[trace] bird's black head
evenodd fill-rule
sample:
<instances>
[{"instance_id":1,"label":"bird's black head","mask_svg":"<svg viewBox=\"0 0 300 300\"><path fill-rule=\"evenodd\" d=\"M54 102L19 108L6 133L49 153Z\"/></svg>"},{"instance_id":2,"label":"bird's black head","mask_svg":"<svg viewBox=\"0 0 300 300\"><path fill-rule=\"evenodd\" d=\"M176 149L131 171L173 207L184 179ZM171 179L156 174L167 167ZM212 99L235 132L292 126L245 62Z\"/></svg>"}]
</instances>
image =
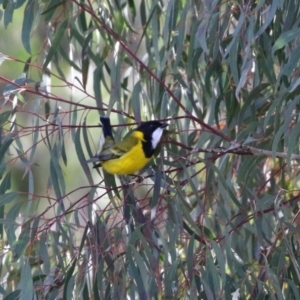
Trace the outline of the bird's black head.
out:
<instances>
[{"instance_id":1,"label":"bird's black head","mask_svg":"<svg viewBox=\"0 0 300 300\"><path fill-rule=\"evenodd\" d=\"M145 142L143 142L143 147L146 157L150 157L153 155L156 148L161 138L163 131L164 128L168 126L168 124L166 123L161 123L158 121L146 121L148 122L144 122L135 129L135 130L143 132Z\"/></svg>"}]
</instances>

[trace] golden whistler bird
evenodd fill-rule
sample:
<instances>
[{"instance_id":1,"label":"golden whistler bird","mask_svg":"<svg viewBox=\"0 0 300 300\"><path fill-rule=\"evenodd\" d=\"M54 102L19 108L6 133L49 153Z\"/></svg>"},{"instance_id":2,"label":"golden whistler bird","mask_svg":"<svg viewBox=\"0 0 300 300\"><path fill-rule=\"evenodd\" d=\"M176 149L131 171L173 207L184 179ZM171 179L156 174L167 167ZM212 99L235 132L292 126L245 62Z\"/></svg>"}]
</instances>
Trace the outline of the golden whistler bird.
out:
<instances>
[{"instance_id":1,"label":"golden whistler bird","mask_svg":"<svg viewBox=\"0 0 300 300\"><path fill-rule=\"evenodd\" d=\"M140 170L152 159L162 136L164 128L169 125L166 123L161 123L158 121L150 121L144 122L135 129L121 141L115 143L112 133L109 117L100 117L100 120L103 126L103 133L105 140L102 150L99 154L87 161L88 162L100 162L93 167L96 168L102 166L105 171L111 174L122 175L130 175Z\"/></svg>"}]
</instances>

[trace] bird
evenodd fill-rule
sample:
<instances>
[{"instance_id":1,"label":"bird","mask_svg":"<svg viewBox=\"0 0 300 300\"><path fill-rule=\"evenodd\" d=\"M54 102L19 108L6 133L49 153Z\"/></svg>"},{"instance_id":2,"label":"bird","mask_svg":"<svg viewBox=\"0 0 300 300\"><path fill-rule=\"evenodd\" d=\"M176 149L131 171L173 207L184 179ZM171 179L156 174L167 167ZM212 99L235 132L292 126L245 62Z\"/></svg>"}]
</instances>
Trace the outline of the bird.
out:
<instances>
[{"instance_id":1,"label":"bird","mask_svg":"<svg viewBox=\"0 0 300 300\"><path fill-rule=\"evenodd\" d=\"M167 123L162 123L156 120L143 122L122 140L119 142L115 142L112 133L110 121L109 117L101 115L100 120L102 124L103 133L105 140L101 152L87 161L88 162L99 162L93 168L102 167L107 173L115 175L131 175L136 172L142 170L153 157L156 151L164 130L169 124Z\"/></svg>"}]
</instances>

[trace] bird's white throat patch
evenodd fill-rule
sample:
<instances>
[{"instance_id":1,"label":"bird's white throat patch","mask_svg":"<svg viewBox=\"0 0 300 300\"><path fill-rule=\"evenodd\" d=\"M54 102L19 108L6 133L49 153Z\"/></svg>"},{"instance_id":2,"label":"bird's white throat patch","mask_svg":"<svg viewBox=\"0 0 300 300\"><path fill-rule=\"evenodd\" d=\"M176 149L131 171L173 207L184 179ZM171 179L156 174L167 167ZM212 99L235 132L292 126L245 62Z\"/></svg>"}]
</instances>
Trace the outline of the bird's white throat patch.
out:
<instances>
[{"instance_id":1,"label":"bird's white throat patch","mask_svg":"<svg viewBox=\"0 0 300 300\"><path fill-rule=\"evenodd\" d=\"M152 147L154 150L157 146L161 138L163 131L163 129L161 128L157 128L152 134Z\"/></svg>"}]
</instances>

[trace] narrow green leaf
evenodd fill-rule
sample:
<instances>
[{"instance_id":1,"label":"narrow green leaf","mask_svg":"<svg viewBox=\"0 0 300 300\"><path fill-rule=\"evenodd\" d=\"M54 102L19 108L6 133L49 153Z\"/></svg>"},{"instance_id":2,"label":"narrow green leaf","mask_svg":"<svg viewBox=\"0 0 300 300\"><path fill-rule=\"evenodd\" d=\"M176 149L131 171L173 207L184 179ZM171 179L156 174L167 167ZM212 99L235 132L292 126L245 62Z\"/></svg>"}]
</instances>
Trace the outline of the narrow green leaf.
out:
<instances>
[{"instance_id":1,"label":"narrow green leaf","mask_svg":"<svg viewBox=\"0 0 300 300\"><path fill-rule=\"evenodd\" d=\"M49 120L49 116L50 116L51 109L50 104L48 99L47 101L46 99L44 108L45 110L45 117L47 121Z\"/></svg>"},{"instance_id":2,"label":"narrow green leaf","mask_svg":"<svg viewBox=\"0 0 300 300\"><path fill-rule=\"evenodd\" d=\"M290 92L292 93L297 87L298 89L298 87L300 84L300 78L297 78L291 85Z\"/></svg>"},{"instance_id":3,"label":"narrow green leaf","mask_svg":"<svg viewBox=\"0 0 300 300\"><path fill-rule=\"evenodd\" d=\"M102 279L105 278L104 267L104 259L100 260L98 264L96 276L96 280L94 280L93 289L95 300L106 299L107 299L110 297L110 293L109 292L108 297L104 297L104 287L105 283L106 282ZM109 283L109 281L105 281L107 282ZM111 284L107 284L109 285Z\"/></svg>"},{"instance_id":4,"label":"narrow green leaf","mask_svg":"<svg viewBox=\"0 0 300 300\"><path fill-rule=\"evenodd\" d=\"M220 273L221 277L221 281L222 285L221 289L222 291L225 287L227 283L226 280L226 262L224 258L224 256L221 250L219 245L213 240L212 239L211 244L215 252L215 256L216 264Z\"/></svg>"},{"instance_id":5,"label":"narrow green leaf","mask_svg":"<svg viewBox=\"0 0 300 300\"><path fill-rule=\"evenodd\" d=\"M28 77L29 75L29 69L31 62L31 57L32 59L31 55L27 60L24 66L23 73L27 75L25 76Z\"/></svg>"},{"instance_id":6,"label":"narrow green leaf","mask_svg":"<svg viewBox=\"0 0 300 300\"><path fill-rule=\"evenodd\" d=\"M62 138L61 143L62 141L61 149L61 153L63 161L65 166L67 166L67 160L68 162L67 158L66 149L65 144L66 144L63 137Z\"/></svg>"},{"instance_id":7,"label":"narrow green leaf","mask_svg":"<svg viewBox=\"0 0 300 300\"><path fill-rule=\"evenodd\" d=\"M63 46L59 45L58 47L58 51L59 53L66 62L67 63L76 70L76 71L81 72L81 68L76 63L77 61L72 60L66 51L66 50ZM64 72L62 70L59 66L60 62L60 60L56 60L56 58L58 57L54 56L55 58L56 67L57 65L60 68L59 73L61 73L63 79L64 78L65 78ZM88 53L91 54L91 52Z\"/></svg>"},{"instance_id":8,"label":"narrow green leaf","mask_svg":"<svg viewBox=\"0 0 300 300\"><path fill-rule=\"evenodd\" d=\"M17 226L13 224L9 223L7 223L4 228L6 233L7 241L13 251L12 252L12 261L15 254L14 251L14 244L15 244L17 239L16 237L15 230ZM7 219L11 220L15 220L16 218L16 213L19 213L20 209L20 204L15 204L12 209L11 208L7 214Z\"/></svg>"},{"instance_id":9,"label":"narrow green leaf","mask_svg":"<svg viewBox=\"0 0 300 300\"><path fill-rule=\"evenodd\" d=\"M86 32L88 28L87 23L86 16L86 12L83 10L82 9L79 15L78 22L78 23L80 27L80 29L84 32ZM80 3L84 5L84 0L81 0Z\"/></svg>"},{"instance_id":10,"label":"narrow green leaf","mask_svg":"<svg viewBox=\"0 0 300 300\"><path fill-rule=\"evenodd\" d=\"M167 7L165 13L165 19L163 31L163 39L166 45L166 48L170 48L168 46L170 42L170 36L172 32L173 28L172 27L175 2L174 0L170 0L169 2L168 0Z\"/></svg>"},{"instance_id":11,"label":"narrow green leaf","mask_svg":"<svg viewBox=\"0 0 300 300\"><path fill-rule=\"evenodd\" d=\"M239 94L246 81L248 75L251 71L252 66L254 61L250 60L246 62L241 71L240 79L239 80L238 84L236 88L235 95L238 100L239 98Z\"/></svg>"},{"instance_id":12,"label":"narrow green leaf","mask_svg":"<svg viewBox=\"0 0 300 300\"><path fill-rule=\"evenodd\" d=\"M263 91L271 85L268 83L262 83L260 84L251 91L247 99L247 101L252 101L256 99L261 97L263 95Z\"/></svg>"},{"instance_id":13,"label":"narrow green leaf","mask_svg":"<svg viewBox=\"0 0 300 300\"><path fill-rule=\"evenodd\" d=\"M128 3L132 16L134 22L136 16L136 12L135 1L133 0L128 0Z\"/></svg>"},{"instance_id":14,"label":"narrow green leaf","mask_svg":"<svg viewBox=\"0 0 300 300\"><path fill-rule=\"evenodd\" d=\"M15 220L11 220L6 218L4 219L5 218L0 218L0 223L2 228L4 226L2 225L9 226L7 225L12 226L18 226L18 225ZM2 237L2 234L1 235Z\"/></svg>"},{"instance_id":15,"label":"narrow green leaf","mask_svg":"<svg viewBox=\"0 0 300 300\"><path fill-rule=\"evenodd\" d=\"M275 153L277 150L278 152L278 144L283 138L284 133L286 132L287 126L288 124L285 123L281 125L281 126L277 131L272 143L272 159L274 160L276 156Z\"/></svg>"},{"instance_id":16,"label":"narrow green leaf","mask_svg":"<svg viewBox=\"0 0 300 300\"><path fill-rule=\"evenodd\" d=\"M75 269L77 263L77 259L74 259L74 260L67 273L65 279L63 294L63 299L72 299L72 294L74 286L74 277L73 273Z\"/></svg>"},{"instance_id":17,"label":"narrow green leaf","mask_svg":"<svg viewBox=\"0 0 300 300\"><path fill-rule=\"evenodd\" d=\"M43 231L39 237L38 250L38 255L41 259L43 262L43 268L45 273L47 274L50 272L51 264L49 255L48 251L49 249L48 240L48 236L47 232Z\"/></svg>"},{"instance_id":18,"label":"narrow green leaf","mask_svg":"<svg viewBox=\"0 0 300 300\"><path fill-rule=\"evenodd\" d=\"M161 183L162 179L162 174L161 172L157 172L155 175L155 181L153 190L153 194L150 205L151 205L151 220L155 219L156 213L158 202L160 198Z\"/></svg>"},{"instance_id":19,"label":"narrow green leaf","mask_svg":"<svg viewBox=\"0 0 300 300\"><path fill-rule=\"evenodd\" d=\"M111 299L111 285L108 281L105 291L105 298L103 299Z\"/></svg>"},{"instance_id":20,"label":"narrow green leaf","mask_svg":"<svg viewBox=\"0 0 300 300\"><path fill-rule=\"evenodd\" d=\"M15 2L14 0L15 8L16 9L17 9L21 7L26 1L27 0L16 0Z\"/></svg>"},{"instance_id":21,"label":"narrow green leaf","mask_svg":"<svg viewBox=\"0 0 300 300\"><path fill-rule=\"evenodd\" d=\"M31 209L33 204L34 192L34 178L33 173L31 169L29 169L28 172L28 198L26 211L25 215L28 216L31 214Z\"/></svg>"},{"instance_id":22,"label":"narrow green leaf","mask_svg":"<svg viewBox=\"0 0 300 300\"><path fill-rule=\"evenodd\" d=\"M26 51L31 55L30 40L31 31L34 19L35 3L35 1L33 0L28 0L28 1L25 8L24 13L22 28L22 32L21 36L23 45Z\"/></svg>"},{"instance_id":23,"label":"narrow green leaf","mask_svg":"<svg viewBox=\"0 0 300 300\"><path fill-rule=\"evenodd\" d=\"M87 223L84 230L83 234L81 238L81 241L79 249L78 248L79 253L81 252L84 247L87 237L88 232L90 225L91 224Z\"/></svg>"},{"instance_id":24,"label":"narrow green leaf","mask_svg":"<svg viewBox=\"0 0 300 300\"><path fill-rule=\"evenodd\" d=\"M6 204L11 203L16 197L19 193L17 192L11 192L4 194L0 195L0 206L2 206Z\"/></svg>"},{"instance_id":25,"label":"narrow green leaf","mask_svg":"<svg viewBox=\"0 0 300 300\"><path fill-rule=\"evenodd\" d=\"M206 164L208 164L208 167L212 169L217 175L219 183L219 187L223 188L223 192L226 193L226 196L223 194L224 197L226 197L232 201L240 208L241 207L241 203L238 200L235 194L232 189L232 186L227 183L226 180L220 170L213 164L208 161L206 161Z\"/></svg>"},{"instance_id":26,"label":"narrow green leaf","mask_svg":"<svg viewBox=\"0 0 300 300\"><path fill-rule=\"evenodd\" d=\"M65 4L67 2L63 0L51 0L49 4L48 5L47 9L43 11L42 15L45 15L45 18L46 22L50 20L55 12L56 8L60 6Z\"/></svg>"},{"instance_id":27,"label":"narrow green leaf","mask_svg":"<svg viewBox=\"0 0 300 300\"><path fill-rule=\"evenodd\" d=\"M2 180L0 187L0 198L1 200L1 196L5 194L5 192L11 188L11 174L10 172L5 175L5 176ZM0 208L0 218L5 220L6 220L6 218L4 219L4 214L5 210L4 209L4 205L1 205ZM3 237L4 229L3 223L1 221L0 228L0 237ZM0 270L1 272L1 268Z\"/></svg>"},{"instance_id":28,"label":"narrow green leaf","mask_svg":"<svg viewBox=\"0 0 300 300\"><path fill-rule=\"evenodd\" d=\"M82 128L83 140L85 146L87 151L87 155L88 157L92 157L96 154L92 152L89 140L87 126L86 122L86 118L85 117Z\"/></svg>"},{"instance_id":29,"label":"narrow green leaf","mask_svg":"<svg viewBox=\"0 0 300 300\"><path fill-rule=\"evenodd\" d=\"M22 266L21 273L21 279L19 285L21 291L20 300L24 300L33 299L34 295L33 282L30 265L29 262L29 258L25 257L24 256L21 260L21 268Z\"/></svg>"},{"instance_id":30,"label":"narrow green leaf","mask_svg":"<svg viewBox=\"0 0 300 300\"><path fill-rule=\"evenodd\" d=\"M158 66L158 70L159 72L161 71L160 60L159 48L158 44L159 38L159 18L158 13L159 15L159 10L157 6L155 4L155 10L153 10L153 14L152 16L150 25L152 30L152 46L153 48L155 61Z\"/></svg>"},{"instance_id":31,"label":"narrow green leaf","mask_svg":"<svg viewBox=\"0 0 300 300\"><path fill-rule=\"evenodd\" d=\"M14 10L15 10L15 7L13 2L9 1L6 6L4 12L4 27L7 28L9 24L10 23L12 22Z\"/></svg>"},{"instance_id":32,"label":"narrow green leaf","mask_svg":"<svg viewBox=\"0 0 300 300\"><path fill-rule=\"evenodd\" d=\"M3 298L3 300L15 300L20 299L20 296L21 292L19 289L15 291L10 293Z\"/></svg>"},{"instance_id":33,"label":"narrow green leaf","mask_svg":"<svg viewBox=\"0 0 300 300\"><path fill-rule=\"evenodd\" d=\"M75 148L77 156L82 167L85 173L90 184L93 185L93 179L89 168L86 162L82 147L81 142L80 136L81 128L79 127L75 134L75 139L74 144L75 142Z\"/></svg>"},{"instance_id":34,"label":"narrow green leaf","mask_svg":"<svg viewBox=\"0 0 300 300\"><path fill-rule=\"evenodd\" d=\"M5 290L0 284L0 294L3 295L7 292Z\"/></svg>"},{"instance_id":35,"label":"narrow green leaf","mask_svg":"<svg viewBox=\"0 0 300 300\"><path fill-rule=\"evenodd\" d=\"M29 160L30 163L32 163L32 162L35 157L35 155L37 147L39 135L39 130L34 130L32 134L32 144ZM39 118L36 118L35 127L38 128L39 128Z\"/></svg>"},{"instance_id":36,"label":"narrow green leaf","mask_svg":"<svg viewBox=\"0 0 300 300\"><path fill-rule=\"evenodd\" d=\"M134 247L129 247L131 248L130 255L127 255L127 258L128 268L130 268L131 277L135 280L138 293L140 297L144 298L145 297L143 296L148 294L145 288L144 284L146 283L147 286L147 280L148 278L146 269L144 263L139 254ZM137 260L136 264L133 259Z\"/></svg>"},{"instance_id":37,"label":"narrow green leaf","mask_svg":"<svg viewBox=\"0 0 300 300\"><path fill-rule=\"evenodd\" d=\"M194 252L195 238L194 234L191 234L190 239L188 244L187 253L187 257L190 259L187 259L187 274L190 281L191 283L194 275Z\"/></svg>"},{"instance_id":38,"label":"narrow green leaf","mask_svg":"<svg viewBox=\"0 0 300 300\"><path fill-rule=\"evenodd\" d=\"M16 149L18 156L18 157L22 162L24 165L28 166L30 165L29 161L25 155L24 157L24 152L22 152L18 149Z\"/></svg>"},{"instance_id":39,"label":"narrow green leaf","mask_svg":"<svg viewBox=\"0 0 300 300\"><path fill-rule=\"evenodd\" d=\"M167 264L166 263L165 270L164 282L165 288L165 298L167 299L175 297L175 299L180 299L180 297L176 297L176 293L178 296L177 290L179 293L178 286L179 282L178 281L178 270L180 266L180 261L181 260L177 259L173 261L172 261L171 265Z\"/></svg>"},{"instance_id":40,"label":"narrow green leaf","mask_svg":"<svg viewBox=\"0 0 300 300\"><path fill-rule=\"evenodd\" d=\"M180 212L180 217L184 219L189 225L193 232L194 232L199 236L201 236L201 233L198 227L198 226L191 216L190 212L187 206L184 201L183 195L180 195L181 201L178 203L180 204L178 208ZM179 225L178 223L177 227Z\"/></svg>"},{"instance_id":41,"label":"narrow green leaf","mask_svg":"<svg viewBox=\"0 0 300 300\"><path fill-rule=\"evenodd\" d=\"M227 47L226 48L225 58L227 56L229 56L229 60L233 55L235 57L231 59L237 59L237 55L236 57L232 52L232 47L235 48L239 45L239 40L240 32L245 21L245 17L246 17L244 12L241 12L241 13L239 17L238 22L235 27L234 31L232 35L233 37L231 41ZM237 50L234 51L237 52Z\"/></svg>"},{"instance_id":42,"label":"narrow green leaf","mask_svg":"<svg viewBox=\"0 0 300 300\"><path fill-rule=\"evenodd\" d=\"M274 272L269 266L266 262L266 268L265 266L266 274L267 275L272 287L272 291L275 291L276 293L276 299L280 300L284 300L284 298L282 292L281 285L279 281L279 279Z\"/></svg>"},{"instance_id":43,"label":"narrow green leaf","mask_svg":"<svg viewBox=\"0 0 300 300\"><path fill-rule=\"evenodd\" d=\"M89 299L88 285L87 284L86 279L84 282L84 286L82 290L82 299Z\"/></svg>"},{"instance_id":44,"label":"narrow green leaf","mask_svg":"<svg viewBox=\"0 0 300 300\"><path fill-rule=\"evenodd\" d=\"M287 279L286 277L285 281L287 281L289 287L292 291L293 293L293 297L294 295L295 299L299 300L300 298L299 290L298 289L294 281L290 279Z\"/></svg>"},{"instance_id":45,"label":"narrow green leaf","mask_svg":"<svg viewBox=\"0 0 300 300\"><path fill-rule=\"evenodd\" d=\"M100 80L103 76L103 72L101 64L99 62L99 64L95 69L93 75L93 91L95 96L96 102L98 108L103 108L102 91L102 87L100 83L102 81Z\"/></svg>"},{"instance_id":46,"label":"narrow green leaf","mask_svg":"<svg viewBox=\"0 0 300 300\"><path fill-rule=\"evenodd\" d=\"M282 74L287 76L291 76L293 71L297 66L297 64L300 58L300 46L299 46L294 49L290 56L288 61L283 67L281 71Z\"/></svg>"},{"instance_id":47,"label":"narrow green leaf","mask_svg":"<svg viewBox=\"0 0 300 300\"><path fill-rule=\"evenodd\" d=\"M201 278L201 282L203 286L204 292L205 290L206 299L215 299L215 297L212 290L209 285L204 278Z\"/></svg>"},{"instance_id":48,"label":"narrow green leaf","mask_svg":"<svg viewBox=\"0 0 300 300\"><path fill-rule=\"evenodd\" d=\"M5 175L5 176L2 180L1 184L0 185L0 195L4 194L5 192L11 188L11 172L10 172Z\"/></svg>"},{"instance_id":49,"label":"narrow green leaf","mask_svg":"<svg viewBox=\"0 0 300 300\"><path fill-rule=\"evenodd\" d=\"M196 41L198 26L199 28L200 21L193 23L193 25L191 31L190 42L190 46L188 50L187 65L187 73L189 77L190 77L194 74L196 70L195 71L196 62L200 61L199 60L199 57L203 51L203 49L199 47L197 48L195 52L195 49L197 45L197 39Z\"/></svg>"},{"instance_id":50,"label":"narrow green leaf","mask_svg":"<svg viewBox=\"0 0 300 300\"><path fill-rule=\"evenodd\" d=\"M263 126L265 131L267 127L268 126L269 126L270 119L271 119L273 115L274 117L274 113L276 116L276 110L281 104L281 103L283 100L281 96L278 96L272 103L270 107L269 107L266 115L264 119L264 122Z\"/></svg>"},{"instance_id":51,"label":"narrow green leaf","mask_svg":"<svg viewBox=\"0 0 300 300\"><path fill-rule=\"evenodd\" d=\"M26 223L22 226L22 230L17 241L14 244L14 255L13 257L14 261L18 260L23 254L28 244L30 237L30 232L31 234L30 228L31 224L29 220L27 223Z\"/></svg>"},{"instance_id":52,"label":"narrow green leaf","mask_svg":"<svg viewBox=\"0 0 300 300\"><path fill-rule=\"evenodd\" d=\"M289 166L291 165L291 156L295 151L296 150L296 153L299 153L299 143L300 127L300 123L297 123L293 128L291 132L290 132L288 136L289 136L288 141L289 141L287 145L287 155L286 159ZM296 145L296 149L295 148Z\"/></svg>"},{"instance_id":53,"label":"narrow green leaf","mask_svg":"<svg viewBox=\"0 0 300 300\"><path fill-rule=\"evenodd\" d=\"M286 46L290 42L295 39L299 37L300 32L300 28L294 28L290 30L285 32L282 34L280 36L275 42L272 48L272 56L274 56L274 54L277 50L282 48Z\"/></svg>"},{"instance_id":54,"label":"narrow green leaf","mask_svg":"<svg viewBox=\"0 0 300 300\"><path fill-rule=\"evenodd\" d=\"M202 48L204 52L208 52L210 50L208 50L206 38L207 30L209 23L209 18L208 14L204 12L203 14L204 16L201 21L201 22L198 27L196 37L199 44Z\"/></svg>"},{"instance_id":55,"label":"narrow green leaf","mask_svg":"<svg viewBox=\"0 0 300 300\"><path fill-rule=\"evenodd\" d=\"M0 114L0 126L4 126L2 125L7 122L9 117L10 117L11 113L11 111L6 111Z\"/></svg>"},{"instance_id":56,"label":"narrow green leaf","mask_svg":"<svg viewBox=\"0 0 300 300\"><path fill-rule=\"evenodd\" d=\"M174 65L175 68L177 68L182 59L182 54L184 49L186 32L186 19L188 18L188 14L190 7L190 1L186 1L183 10L180 14L180 20L179 24L180 24L178 32L178 34L176 37L175 41L177 50L176 53L176 57Z\"/></svg>"},{"instance_id":57,"label":"narrow green leaf","mask_svg":"<svg viewBox=\"0 0 300 300\"><path fill-rule=\"evenodd\" d=\"M139 80L135 85L133 89L132 96L132 102L131 100L132 105L133 113L136 120L141 121L141 105L140 107L141 102L140 98L141 94L141 83Z\"/></svg>"},{"instance_id":58,"label":"narrow green leaf","mask_svg":"<svg viewBox=\"0 0 300 300\"><path fill-rule=\"evenodd\" d=\"M90 46L91 41L93 36L93 32L90 32L87 36L82 46L81 58L82 62L82 79L84 90L86 87L87 82L88 78L88 75L90 60L89 56Z\"/></svg>"},{"instance_id":59,"label":"narrow green leaf","mask_svg":"<svg viewBox=\"0 0 300 300\"><path fill-rule=\"evenodd\" d=\"M62 23L60 27L56 30L55 35L53 40L49 51L46 57L45 61L43 65L43 69L45 69L48 65L57 51L61 41L65 34L65 32L68 27L68 23L69 23L68 19Z\"/></svg>"},{"instance_id":60,"label":"narrow green leaf","mask_svg":"<svg viewBox=\"0 0 300 300\"><path fill-rule=\"evenodd\" d=\"M53 156L56 154L52 155L50 162L50 171L51 179L54 189L56 196L58 200L62 198L62 193L61 191L59 181L60 183L60 179L64 180L62 174L61 169L59 165L56 157Z\"/></svg>"},{"instance_id":61,"label":"narrow green leaf","mask_svg":"<svg viewBox=\"0 0 300 300\"><path fill-rule=\"evenodd\" d=\"M4 142L4 144L1 143L0 150L0 161L4 160L4 157L10 146L14 140L11 138Z\"/></svg>"},{"instance_id":62,"label":"narrow green leaf","mask_svg":"<svg viewBox=\"0 0 300 300\"><path fill-rule=\"evenodd\" d=\"M120 92L121 84L121 80L120 76L121 72L121 68L122 62L121 57L118 57L115 64L114 62L111 66L110 78L111 76L111 90L110 97L108 105L107 111L110 112L116 102L118 103L120 101L121 97L121 90Z\"/></svg>"}]
</instances>

